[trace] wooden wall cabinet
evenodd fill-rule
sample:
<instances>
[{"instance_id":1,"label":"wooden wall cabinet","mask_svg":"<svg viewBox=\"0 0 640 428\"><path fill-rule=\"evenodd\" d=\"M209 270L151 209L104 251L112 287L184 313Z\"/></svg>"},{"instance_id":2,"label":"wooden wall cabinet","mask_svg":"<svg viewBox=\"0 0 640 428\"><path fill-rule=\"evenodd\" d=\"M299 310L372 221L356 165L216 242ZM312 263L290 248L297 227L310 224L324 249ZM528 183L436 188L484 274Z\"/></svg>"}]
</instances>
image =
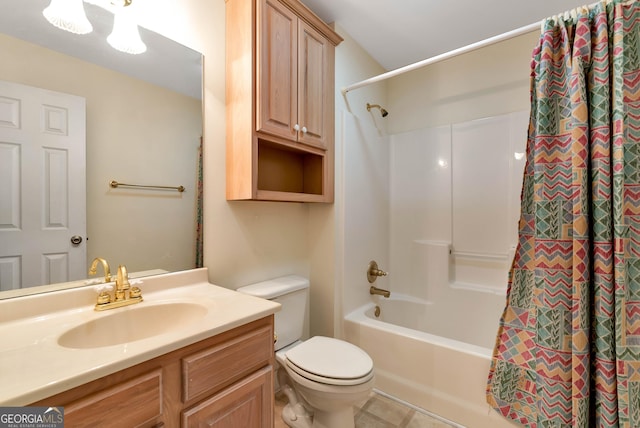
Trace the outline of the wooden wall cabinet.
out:
<instances>
[{"instance_id":1,"label":"wooden wall cabinet","mask_svg":"<svg viewBox=\"0 0 640 428\"><path fill-rule=\"evenodd\" d=\"M208 426L215 427L273 428L274 421L273 348L273 315L248 324L67 391L33 404L39 406L65 406L65 427L163 427L167 428Z\"/></svg>"},{"instance_id":2,"label":"wooden wall cabinet","mask_svg":"<svg viewBox=\"0 0 640 428\"><path fill-rule=\"evenodd\" d=\"M333 202L334 146L334 49L343 39L297 0L226 0L227 50L226 57L227 145L227 200L265 200L311 202Z\"/></svg>"}]
</instances>

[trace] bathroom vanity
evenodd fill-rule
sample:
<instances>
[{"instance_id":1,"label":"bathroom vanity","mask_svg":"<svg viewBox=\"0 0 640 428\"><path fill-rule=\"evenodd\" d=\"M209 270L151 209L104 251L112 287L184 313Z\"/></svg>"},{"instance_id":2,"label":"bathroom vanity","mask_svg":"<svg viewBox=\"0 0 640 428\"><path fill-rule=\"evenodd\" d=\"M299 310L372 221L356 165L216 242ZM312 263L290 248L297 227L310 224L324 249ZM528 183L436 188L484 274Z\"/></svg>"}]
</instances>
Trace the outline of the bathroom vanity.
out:
<instances>
[{"instance_id":1,"label":"bathroom vanity","mask_svg":"<svg viewBox=\"0 0 640 428\"><path fill-rule=\"evenodd\" d=\"M145 278L139 286L143 290L144 302L135 305L102 312L93 311L97 292L91 287L0 301L0 333L5 340L0 346L0 405L9 406L35 405L42 406L64 406L66 426L112 426L177 427L197 426L201 423L214 427L230 426L273 427L273 315L279 308L278 304L249 296L208 283L206 268ZM113 334L103 330L103 324L113 326Z\"/></svg>"},{"instance_id":2,"label":"bathroom vanity","mask_svg":"<svg viewBox=\"0 0 640 428\"><path fill-rule=\"evenodd\" d=\"M273 419L273 354L271 350L273 341L273 325L271 317L267 317L134 366L32 404L39 406L65 406L65 423L69 426L107 426L122 427L155 426L181 427L199 426L199 422L206 421L209 427L225 426L225 419L232 418L243 427L270 427Z\"/></svg>"}]
</instances>

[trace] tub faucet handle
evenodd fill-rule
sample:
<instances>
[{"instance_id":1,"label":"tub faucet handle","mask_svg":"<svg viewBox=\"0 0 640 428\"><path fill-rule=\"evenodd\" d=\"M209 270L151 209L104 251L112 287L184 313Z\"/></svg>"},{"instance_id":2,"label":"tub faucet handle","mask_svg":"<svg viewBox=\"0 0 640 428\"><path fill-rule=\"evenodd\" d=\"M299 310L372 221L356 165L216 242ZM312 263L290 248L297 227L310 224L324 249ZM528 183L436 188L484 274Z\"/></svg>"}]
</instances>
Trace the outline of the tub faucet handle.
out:
<instances>
[{"instance_id":1,"label":"tub faucet handle","mask_svg":"<svg viewBox=\"0 0 640 428\"><path fill-rule=\"evenodd\" d=\"M367 278L369 283L374 283L378 276L386 276L389 274L388 273L382 270L378 269L378 266L376 261L370 261L367 272Z\"/></svg>"}]
</instances>

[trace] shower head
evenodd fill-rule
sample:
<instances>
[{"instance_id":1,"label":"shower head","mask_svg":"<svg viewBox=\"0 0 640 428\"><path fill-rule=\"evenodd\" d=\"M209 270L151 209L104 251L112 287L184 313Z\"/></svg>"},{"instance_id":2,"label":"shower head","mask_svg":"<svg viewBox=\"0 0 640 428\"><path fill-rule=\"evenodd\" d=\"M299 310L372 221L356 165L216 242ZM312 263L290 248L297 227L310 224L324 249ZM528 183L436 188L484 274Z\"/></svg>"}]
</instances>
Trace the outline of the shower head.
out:
<instances>
[{"instance_id":1,"label":"shower head","mask_svg":"<svg viewBox=\"0 0 640 428\"><path fill-rule=\"evenodd\" d=\"M380 111L382 117L386 117L389 114L388 111L381 106L377 104L371 104L367 103L366 105L367 111L371 111L371 108L378 108Z\"/></svg>"}]
</instances>

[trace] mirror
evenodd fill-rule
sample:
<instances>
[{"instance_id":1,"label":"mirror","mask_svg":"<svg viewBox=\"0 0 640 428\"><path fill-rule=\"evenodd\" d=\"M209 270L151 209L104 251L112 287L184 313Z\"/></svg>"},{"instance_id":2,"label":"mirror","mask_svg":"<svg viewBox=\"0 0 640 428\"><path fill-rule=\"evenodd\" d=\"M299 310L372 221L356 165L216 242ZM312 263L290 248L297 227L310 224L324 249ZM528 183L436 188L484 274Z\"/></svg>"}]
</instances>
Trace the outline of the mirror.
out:
<instances>
[{"instance_id":1,"label":"mirror","mask_svg":"<svg viewBox=\"0 0 640 428\"><path fill-rule=\"evenodd\" d=\"M111 48L106 41L113 24L113 14L99 6L85 2L85 11L94 28L91 34L78 36L56 28L44 19L42 12L50 0L1 0L0 5L0 50L4 53L0 69L0 80L81 97L86 100L86 237L80 245L86 245L85 275L93 258L102 257L108 261L113 274L119 264L126 265L129 272L146 271L176 271L195 267L198 156L202 133L202 54L141 27L141 36L148 51L139 55L124 54ZM184 186L186 192L108 186L111 180L139 185ZM61 288L37 286L0 292L0 298ZM2 285L3 261L0 256L0 285ZM7 241L0 239L0 249ZM81 280L71 286L87 283ZM30 178L23 174L22 182Z\"/></svg>"}]
</instances>

